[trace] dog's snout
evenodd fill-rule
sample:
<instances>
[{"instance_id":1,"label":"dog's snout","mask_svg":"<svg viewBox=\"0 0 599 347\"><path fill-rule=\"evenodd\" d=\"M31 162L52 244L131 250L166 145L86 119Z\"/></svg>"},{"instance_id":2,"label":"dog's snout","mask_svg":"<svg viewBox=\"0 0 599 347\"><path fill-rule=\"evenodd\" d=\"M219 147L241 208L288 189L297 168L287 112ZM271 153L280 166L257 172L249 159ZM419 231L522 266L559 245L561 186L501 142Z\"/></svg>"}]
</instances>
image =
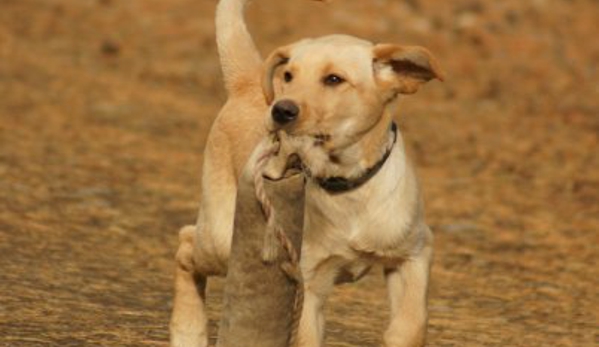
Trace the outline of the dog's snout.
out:
<instances>
[{"instance_id":1,"label":"dog's snout","mask_svg":"<svg viewBox=\"0 0 599 347\"><path fill-rule=\"evenodd\" d=\"M285 125L295 120L298 116L300 111L298 106L293 101L289 100L283 100L278 102L273 106L272 111L272 117L275 122L280 125Z\"/></svg>"}]
</instances>

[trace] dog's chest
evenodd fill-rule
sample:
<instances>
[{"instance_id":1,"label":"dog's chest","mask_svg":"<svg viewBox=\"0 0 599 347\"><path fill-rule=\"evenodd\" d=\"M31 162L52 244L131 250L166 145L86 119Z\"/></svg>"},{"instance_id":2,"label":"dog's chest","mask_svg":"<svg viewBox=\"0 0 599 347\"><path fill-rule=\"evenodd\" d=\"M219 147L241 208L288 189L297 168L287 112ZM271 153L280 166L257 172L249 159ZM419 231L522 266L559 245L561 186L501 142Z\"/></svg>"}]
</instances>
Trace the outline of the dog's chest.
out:
<instances>
[{"instance_id":1,"label":"dog's chest","mask_svg":"<svg viewBox=\"0 0 599 347\"><path fill-rule=\"evenodd\" d=\"M401 257L402 249L411 247L402 241L406 240L414 221L414 210L415 202L413 198L401 192L401 184L389 185L382 189L373 188L366 190L334 195L330 195L318 187L309 184L307 190L306 219L304 235L304 246L315 251L322 257L334 255L342 257L350 262L360 259L367 259L380 258L379 254L390 254L389 249L394 254Z\"/></svg>"},{"instance_id":2,"label":"dog's chest","mask_svg":"<svg viewBox=\"0 0 599 347\"><path fill-rule=\"evenodd\" d=\"M324 274L331 274L339 280L356 280L371 266L375 264L392 267L404 260L419 246L420 239L415 227L421 217L417 183L411 167L406 162L403 151L398 148L375 176L357 189L339 194L329 194L313 181L309 181L306 188L306 203L303 246L302 253L302 269L307 279L316 278Z\"/></svg>"}]
</instances>

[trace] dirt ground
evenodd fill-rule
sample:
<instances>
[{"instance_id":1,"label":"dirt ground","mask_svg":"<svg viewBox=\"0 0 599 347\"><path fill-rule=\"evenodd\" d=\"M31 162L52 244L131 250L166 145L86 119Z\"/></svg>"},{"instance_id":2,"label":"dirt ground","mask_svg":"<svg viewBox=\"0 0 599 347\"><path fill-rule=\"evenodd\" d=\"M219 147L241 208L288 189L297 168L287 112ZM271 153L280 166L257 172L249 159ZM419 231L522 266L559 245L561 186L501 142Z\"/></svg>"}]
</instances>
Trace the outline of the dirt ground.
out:
<instances>
[{"instance_id":1,"label":"dirt ground","mask_svg":"<svg viewBox=\"0 0 599 347\"><path fill-rule=\"evenodd\" d=\"M200 192L199 181L203 145L211 123L225 98L215 49L213 19L216 0L0 0L0 346L166 346L167 324L172 300L171 283L177 228L195 221ZM435 53L449 75L445 83L432 82L423 91L402 101L396 117L424 184L428 220L437 235L430 298L429 346L569 346L584 347L599 346L599 45L598 34L599 2L591 0L467 0L445 1L423 0L338 0L329 6L300 0L255 0L248 13L249 24L263 52L303 37L342 32L373 40L424 45ZM388 315L381 271L374 271L359 284L338 287L328 306L327 346L379 346ZM216 336L222 281L212 282L209 298L212 336Z\"/></svg>"}]
</instances>

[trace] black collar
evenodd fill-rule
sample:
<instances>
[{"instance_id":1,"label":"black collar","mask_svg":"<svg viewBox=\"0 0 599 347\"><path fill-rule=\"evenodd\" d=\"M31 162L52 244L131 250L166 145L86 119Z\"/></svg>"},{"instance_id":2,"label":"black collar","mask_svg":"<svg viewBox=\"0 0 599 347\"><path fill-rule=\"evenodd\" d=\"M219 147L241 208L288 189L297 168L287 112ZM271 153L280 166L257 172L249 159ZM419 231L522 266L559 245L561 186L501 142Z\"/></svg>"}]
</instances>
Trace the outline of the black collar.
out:
<instances>
[{"instance_id":1,"label":"black collar","mask_svg":"<svg viewBox=\"0 0 599 347\"><path fill-rule=\"evenodd\" d=\"M381 159L376 164L365 171L363 175L354 179L350 179L342 177L314 178L314 179L323 189L332 194L337 194L347 192L358 188L364 184L377 174L389 157L397 140L397 127L395 123L392 123L391 128L393 132L394 138L392 145L387 150Z\"/></svg>"}]
</instances>

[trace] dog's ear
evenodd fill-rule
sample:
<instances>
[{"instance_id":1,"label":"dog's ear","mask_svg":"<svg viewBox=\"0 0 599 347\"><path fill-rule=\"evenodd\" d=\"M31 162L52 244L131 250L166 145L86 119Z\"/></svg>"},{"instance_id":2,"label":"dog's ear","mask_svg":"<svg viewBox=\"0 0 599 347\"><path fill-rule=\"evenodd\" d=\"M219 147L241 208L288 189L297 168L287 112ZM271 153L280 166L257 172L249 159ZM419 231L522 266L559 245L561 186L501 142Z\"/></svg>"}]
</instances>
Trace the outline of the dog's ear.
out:
<instances>
[{"instance_id":1,"label":"dog's ear","mask_svg":"<svg viewBox=\"0 0 599 347\"><path fill-rule=\"evenodd\" d=\"M262 87L263 91L267 104L271 104L274 99L274 83L273 81L275 73L278 67L287 63L289 59L290 53L290 46L285 46L277 49L269 55L265 62L264 67L264 71L262 81Z\"/></svg>"},{"instance_id":2,"label":"dog's ear","mask_svg":"<svg viewBox=\"0 0 599 347\"><path fill-rule=\"evenodd\" d=\"M416 92L421 85L433 79L444 80L444 74L439 65L436 59L427 49L417 46L405 46L390 44L377 44L373 49L375 77L377 81L384 89L389 90L392 94L391 99L400 94L411 94Z\"/></svg>"}]
</instances>

